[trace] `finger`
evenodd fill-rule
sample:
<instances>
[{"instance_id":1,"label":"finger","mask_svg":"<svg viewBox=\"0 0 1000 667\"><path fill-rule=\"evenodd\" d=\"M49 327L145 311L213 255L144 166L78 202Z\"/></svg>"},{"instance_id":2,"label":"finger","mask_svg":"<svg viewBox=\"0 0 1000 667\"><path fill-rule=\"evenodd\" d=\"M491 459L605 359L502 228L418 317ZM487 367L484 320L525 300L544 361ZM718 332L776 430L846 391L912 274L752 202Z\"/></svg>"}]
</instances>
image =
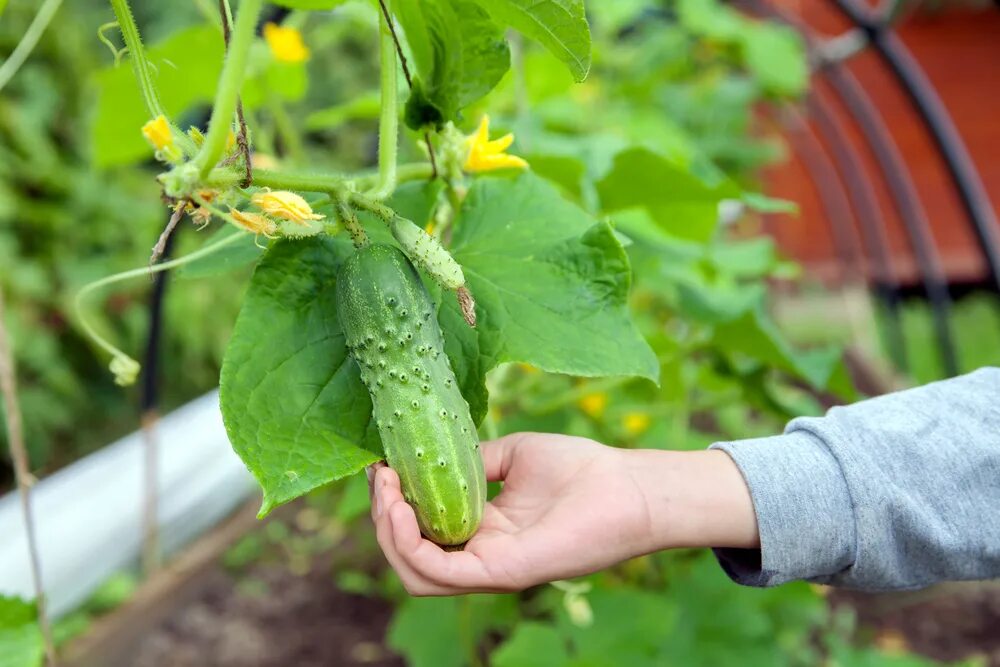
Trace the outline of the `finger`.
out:
<instances>
[{"instance_id":1,"label":"finger","mask_svg":"<svg viewBox=\"0 0 1000 667\"><path fill-rule=\"evenodd\" d=\"M377 541L390 565L400 578L409 594L420 596L427 595L444 595L448 592L415 572L399 555L395 545L393 533L393 526L388 512L384 510L376 517L375 524ZM393 484L390 475L377 473L375 483L376 504L380 504L384 508L399 504L405 504L398 489L398 485Z\"/></svg>"},{"instance_id":2,"label":"finger","mask_svg":"<svg viewBox=\"0 0 1000 667\"><path fill-rule=\"evenodd\" d=\"M420 534L413 509L405 503L394 503L387 511L393 526L394 547L398 556L414 573L435 585L455 593L509 591L509 582L499 581L492 577L479 557L468 551L455 551L447 552Z\"/></svg>"},{"instance_id":3,"label":"finger","mask_svg":"<svg viewBox=\"0 0 1000 667\"><path fill-rule=\"evenodd\" d=\"M371 516L374 523L376 516L376 505L374 489L374 483L376 475L379 469L386 468L385 462L380 461L366 467L365 470L368 481L370 506L371 508Z\"/></svg>"},{"instance_id":4,"label":"finger","mask_svg":"<svg viewBox=\"0 0 1000 667\"><path fill-rule=\"evenodd\" d=\"M397 573L409 593L417 596L453 594L457 592L441 587L415 572L399 555L395 543L393 524L390 519L389 508L395 505L407 506L401 492L400 483L397 473L390 468L382 466L375 473L373 482L374 494L373 512L375 519L377 540L390 565ZM419 532L415 516L411 511L412 529Z\"/></svg>"},{"instance_id":5,"label":"finger","mask_svg":"<svg viewBox=\"0 0 1000 667\"><path fill-rule=\"evenodd\" d=\"M513 462L515 450L519 443L523 438L523 434L518 433L505 436L493 441L481 443L480 451L483 459L486 476L488 481L501 481L506 478L508 472Z\"/></svg>"}]
</instances>

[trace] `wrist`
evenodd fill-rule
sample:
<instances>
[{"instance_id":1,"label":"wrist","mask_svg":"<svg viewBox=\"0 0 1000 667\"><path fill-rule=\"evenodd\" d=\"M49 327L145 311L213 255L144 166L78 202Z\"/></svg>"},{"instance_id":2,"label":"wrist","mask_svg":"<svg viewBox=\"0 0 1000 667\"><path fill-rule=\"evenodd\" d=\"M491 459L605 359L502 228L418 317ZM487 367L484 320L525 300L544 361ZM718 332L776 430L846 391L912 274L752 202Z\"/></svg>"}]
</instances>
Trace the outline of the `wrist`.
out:
<instances>
[{"instance_id":1,"label":"wrist","mask_svg":"<svg viewBox=\"0 0 1000 667\"><path fill-rule=\"evenodd\" d=\"M644 534L637 537L638 547L644 552L675 548L716 547L758 548L759 540L756 518L750 492L738 467L725 452L716 450L689 452L650 450L626 450L625 455L631 474L645 501Z\"/></svg>"}]
</instances>

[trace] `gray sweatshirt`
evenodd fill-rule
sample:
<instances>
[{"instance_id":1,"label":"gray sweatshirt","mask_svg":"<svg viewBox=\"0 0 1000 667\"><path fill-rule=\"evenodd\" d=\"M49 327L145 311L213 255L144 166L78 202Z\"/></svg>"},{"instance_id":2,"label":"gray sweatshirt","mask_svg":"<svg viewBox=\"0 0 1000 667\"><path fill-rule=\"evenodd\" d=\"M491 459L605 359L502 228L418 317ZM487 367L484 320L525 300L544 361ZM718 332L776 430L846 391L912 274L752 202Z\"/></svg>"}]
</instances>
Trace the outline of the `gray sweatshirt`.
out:
<instances>
[{"instance_id":1,"label":"gray sweatshirt","mask_svg":"<svg viewBox=\"0 0 1000 667\"><path fill-rule=\"evenodd\" d=\"M944 580L1000 578L1000 368L985 368L968 375L830 410L824 418L798 418L788 424L784 435L713 444L733 457L749 486L759 526L761 546L759 550L719 549L715 552L724 570L737 582L753 586L772 586L796 579L869 590L918 588Z\"/></svg>"}]
</instances>

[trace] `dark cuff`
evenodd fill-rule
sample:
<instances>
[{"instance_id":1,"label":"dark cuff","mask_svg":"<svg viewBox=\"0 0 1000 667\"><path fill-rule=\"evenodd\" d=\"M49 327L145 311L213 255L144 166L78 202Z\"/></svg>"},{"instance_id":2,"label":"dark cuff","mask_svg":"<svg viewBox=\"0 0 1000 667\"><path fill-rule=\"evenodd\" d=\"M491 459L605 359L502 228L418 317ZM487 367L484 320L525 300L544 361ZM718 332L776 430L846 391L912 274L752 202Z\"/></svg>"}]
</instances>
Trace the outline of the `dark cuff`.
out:
<instances>
[{"instance_id":1,"label":"dark cuff","mask_svg":"<svg viewBox=\"0 0 1000 667\"><path fill-rule=\"evenodd\" d=\"M798 431L786 435L712 444L711 448L724 450L736 463L749 487L757 519L761 546L759 550L720 548L714 551L724 571L737 583L752 586L772 586L798 579L823 581L853 564L856 545L855 519L850 494L839 464L821 440L811 433Z\"/></svg>"}]
</instances>

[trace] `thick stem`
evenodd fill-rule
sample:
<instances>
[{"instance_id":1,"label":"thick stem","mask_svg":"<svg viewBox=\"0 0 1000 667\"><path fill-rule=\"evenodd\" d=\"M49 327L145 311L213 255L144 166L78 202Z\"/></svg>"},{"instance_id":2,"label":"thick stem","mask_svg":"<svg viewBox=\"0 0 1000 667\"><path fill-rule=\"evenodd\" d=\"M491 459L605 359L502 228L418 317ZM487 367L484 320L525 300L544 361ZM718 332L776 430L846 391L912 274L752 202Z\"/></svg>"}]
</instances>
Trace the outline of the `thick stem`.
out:
<instances>
[{"instance_id":1,"label":"thick stem","mask_svg":"<svg viewBox=\"0 0 1000 667\"><path fill-rule=\"evenodd\" d=\"M194 160L201 177L205 178L222 156L236 109L238 96L244 77L250 48L253 42L263 0L243 0L240 6L218 87L208 131L201 149ZM113 2L124 2L124 0L113 0Z\"/></svg>"},{"instance_id":2,"label":"thick stem","mask_svg":"<svg viewBox=\"0 0 1000 667\"><path fill-rule=\"evenodd\" d=\"M338 200L336 203L337 214L340 221L351 237L355 247L362 248L368 244L368 238L354 211L347 204L344 200Z\"/></svg>"},{"instance_id":3,"label":"thick stem","mask_svg":"<svg viewBox=\"0 0 1000 667\"><path fill-rule=\"evenodd\" d=\"M20 496L30 559L39 623L43 635L48 666L53 667L56 663L55 650L50 627L46 611L38 545L35 532L31 500L31 491L32 479L30 474L28 457L23 435L22 419L17 393L15 368L11 344L9 340L4 322L5 309L2 291L0 294L0 392L3 398L6 420L9 448L14 464L16 480Z\"/></svg>"},{"instance_id":4,"label":"thick stem","mask_svg":"<svg viewBox=\"0 0 1000 667\"><path fill-rule=\"evenodd\" d=\"M396 185L398 129L398 98L396 49L393 34L389 26L388 9L385 4L389 0L383 0L383 11L380 15L379 26L380 33L381 81L381 103L379 130L379 181L377 186L369 195L376 199L385 199L392 193Z\"/></svg>"},{"instance_id":5,"label":"thick stem","mask_svg":"<svg viewBox=\"0 0 1000 667\"><path fill-rule=\"evenodd\" d=\"M111 0L112 5L126 46L136 79L138 83L151 118L166 116L152 77L152 69L146 55L139 32L127 0Z\"/></svg>"},{"instance_id":6,"label":"thick stem","mask_svg":"<svg viewBox=\"0 0 1000 667\"><path fill-rule=\"evenodd\" d=\"M0 67L0 90L2 90L23 64L34 48L61 4L63 0L45 0L32 22L13 51ZM4 2L0 1L0 12L2 12Z\"/></svg>"},{"instance_id":7,"label":"thick stem","mask_svg":"<svg viewBox=\"0 0 1000 667\"><path fill-rule=\"evenodd\" d=\"M346 192L349 183L361 191L375 186L379 179L378 173L347 174L302 172L298 171L257 169L254 173L254 183L262 187L334 194ZM432 169L429 163L420 162L398 165L396 184L417 180L425 180L431 177ZM243 174L234 170L222 167L213 170L204 183L207 187L220 188L228 188L238 185Z\"/></svg>"}]
</instances>

